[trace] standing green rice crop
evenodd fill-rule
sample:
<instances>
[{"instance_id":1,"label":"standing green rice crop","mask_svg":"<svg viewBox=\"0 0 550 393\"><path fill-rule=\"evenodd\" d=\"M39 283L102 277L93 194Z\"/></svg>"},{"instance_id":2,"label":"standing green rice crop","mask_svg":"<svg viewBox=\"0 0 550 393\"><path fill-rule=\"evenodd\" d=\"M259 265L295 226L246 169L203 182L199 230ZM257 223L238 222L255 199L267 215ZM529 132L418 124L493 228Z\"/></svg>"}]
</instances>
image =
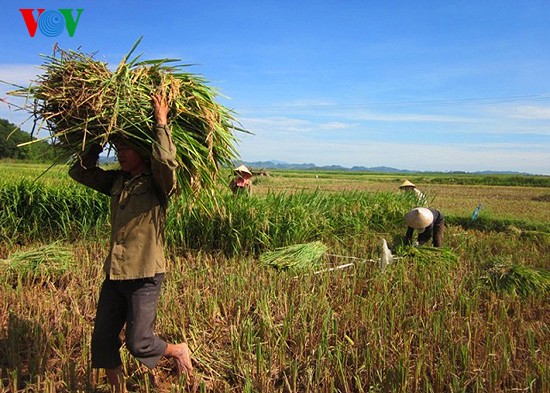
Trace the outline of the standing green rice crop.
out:
<instances>
[{"instance_id":1,"label":"standing green rice crop","mask_svg":"<svg viewBox=\"0 0 550 393\"><path fill-rule=\"evenodd\" d=\"M53 142L60 147L59 161L71 160L94 144L106 145L113 142L113 138L123 136L130 139L147 154L151 154L151 144L155 143L152 132L154 120L151 96L159 92L168 98L170 109L169 119L179 164L178 178L181 188L194 193L204 187L212 187L219 165L231 165L232 160L238 157L234 144L236 131L244 131L238 126L230 110L216 102L217 91L207 85L203 77L186 72L186 65L176 64L174 59L146 60L139 61L140 56L130 59L141 38L122 60L114 72L109 69L106 63L96 60L93 56L77 51L56 49L52 56L45 56L46 61L41 67L44 71L33 87L17 89L9 94L27 98L27 109L36 120L35 127L47 129Z\"/></svg>"}]
</instances>

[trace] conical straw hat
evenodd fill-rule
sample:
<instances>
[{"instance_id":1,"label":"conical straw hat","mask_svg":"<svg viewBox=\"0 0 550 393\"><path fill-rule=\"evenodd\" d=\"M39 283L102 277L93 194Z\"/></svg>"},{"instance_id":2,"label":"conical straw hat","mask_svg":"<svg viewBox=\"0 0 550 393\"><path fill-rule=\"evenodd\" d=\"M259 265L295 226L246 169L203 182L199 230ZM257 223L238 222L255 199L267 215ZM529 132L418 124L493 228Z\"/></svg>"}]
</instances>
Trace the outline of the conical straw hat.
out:
<instances>
[{"instance_id":1,"label":"conical straw hat","mask_svg":"<svg viewBox=\"0 0 550 393\"><path fill-rule=\"evenodd\" d=\"M413 183L407 180L405 180L399 187L399 188L408 187L416 187Z\"/></svg>"},{"instance_id":2,"label":"conical straw hat","mask_svg":"<svg viewBox=\"0 0 550 393\"><path fill-rule=\"evenodd\" d=\"M425 228L430 225L433 221L433 214L429 209L420 207L419 208L415 208L408 212L405 217L405 221L408 226L415 229L421 229Z\"/></svg>"},{"instance_id":3,"label":"conical straw hat","mask_svg":"<svg viewBox=\"0 0 550 393\"><path fill-rule=\"evenodd\" d=\"M246 173L250 175L252 175L252 174L249 170L245 165L242 165L234 169L235 172L239 172Z\"/></svg>"}]
</instances>

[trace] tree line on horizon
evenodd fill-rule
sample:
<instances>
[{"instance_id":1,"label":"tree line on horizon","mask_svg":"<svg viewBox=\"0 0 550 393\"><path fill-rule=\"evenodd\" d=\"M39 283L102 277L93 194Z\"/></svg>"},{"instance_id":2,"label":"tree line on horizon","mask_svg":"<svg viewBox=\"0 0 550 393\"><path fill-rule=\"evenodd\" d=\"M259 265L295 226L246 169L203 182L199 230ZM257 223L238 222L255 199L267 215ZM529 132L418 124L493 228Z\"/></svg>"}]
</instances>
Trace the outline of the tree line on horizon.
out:
<instances>
[{"instance_id":1,"label":"tree line on horizon","mask_svg":"<svg viewBox=\"0 0 550 393\"><path fill-rule=\"evenodd\" d=\"M20 129L19 127L5 119L0 119L0 159L9 159L42 162L52 162L55 158L55 147L46 140L37 140L27 132ZM35 142L22 146L18 146L31 141Z\"/></svg>"}]
</instances>

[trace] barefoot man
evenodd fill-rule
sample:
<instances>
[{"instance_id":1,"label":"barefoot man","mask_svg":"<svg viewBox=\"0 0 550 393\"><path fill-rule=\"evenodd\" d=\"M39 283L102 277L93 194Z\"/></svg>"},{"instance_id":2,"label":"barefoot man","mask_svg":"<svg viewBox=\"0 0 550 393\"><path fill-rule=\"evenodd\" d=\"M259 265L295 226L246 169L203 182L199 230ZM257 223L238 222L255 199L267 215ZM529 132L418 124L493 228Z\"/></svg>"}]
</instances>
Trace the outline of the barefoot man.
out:
<instances>
[{"instance_id":1,"label":"barefoot man","mask_svg":"<svg viewBox=\"0 0 550 393\"><path fill-rule=\"evenodd\" d=\"M69 171L70 176L78 182L110 197L111 217L111 242L110 249L104 264L105 279L101 287L91 345L92 367L105 369L108 381L117 393L125 390L119 350L122 344L119 335L126 324L125 341L129 352L149 369L155 368L162 356L174 358L179 373L192 377L193 368L187 343L173 344L167 343L153 333L157 305L166 268L164 252L164 225L169 198L176 189L176 151L167 122L168 106L166 99L158 94L152 97L156 123L153 132L156 142L152 146L142 145L139 141L120 136L114 142L121 170L105 170L96 165L103 146L95 145L86 151ZM148 155L145 149L152 149Z\"/></svg>"}]
</instances>

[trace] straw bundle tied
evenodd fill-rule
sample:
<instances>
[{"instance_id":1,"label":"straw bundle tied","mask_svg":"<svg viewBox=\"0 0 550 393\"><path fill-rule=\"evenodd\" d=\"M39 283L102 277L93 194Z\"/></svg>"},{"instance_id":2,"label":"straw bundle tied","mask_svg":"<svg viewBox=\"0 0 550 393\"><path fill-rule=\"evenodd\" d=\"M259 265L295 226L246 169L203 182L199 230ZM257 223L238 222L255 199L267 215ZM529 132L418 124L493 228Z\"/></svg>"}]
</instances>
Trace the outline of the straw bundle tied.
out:
<instances>
[{"instance_id":1,"label":"straw bundle tied","mask_svg":"<svg viewBox=\"0 0 550 393\"><path fill-rule=\"evenodd\" d=\"M318 241L307 243L278 248L273 251L263 253L260 257L260 262L263 264L268 265L280 270L289 270L293 271L313 268L318 266L323 256L329 247Z\"/></svg>"},{"instance_id":2,"label":"straw bundle tied","mask_svg":"<svg viewBox=\"0 0 550 393\"><path fill-rule=\"evenodd\" d=\"M232 112L215 101L217 94L215 90L207 85L203 77L189 73L183 69L189 65L174 65L177 60L167 59L138 61L140 56L130 59L141 38L122 60L114 72L109 70L106 63L95 60L93 56L77 51L64 51L57 48L52 56L44 56L47 61L40 67L45 71L31 87L14 91L9 94L25 97L32 104L26 108L40 123L35 120L35 127L48 129L51 139L60 149L59 161L75 159L76 155L88 150L94 144L112 144L114 138L122 136L128 138L146 154L151 155L151 145L155 142L152 132L155 120L151 96L157 93L163 94L170 105L169 123L176 148L179 165L178 180L181 188L194 193L204 187L213 186L219 166L229 166L238 155L234 146L236 140L233 131L245 131L236 125Z\"/></svg>"}]
</instances>

